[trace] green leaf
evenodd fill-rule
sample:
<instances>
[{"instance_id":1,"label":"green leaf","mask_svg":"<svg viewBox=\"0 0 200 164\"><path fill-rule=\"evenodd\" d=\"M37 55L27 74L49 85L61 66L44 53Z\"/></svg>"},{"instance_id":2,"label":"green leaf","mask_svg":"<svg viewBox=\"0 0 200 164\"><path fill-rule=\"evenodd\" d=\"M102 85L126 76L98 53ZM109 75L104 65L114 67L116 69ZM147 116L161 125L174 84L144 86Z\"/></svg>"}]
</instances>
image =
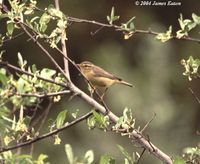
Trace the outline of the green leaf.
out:
<instances>
[{"instance_id":1,"label":"green leaf","mask_svg":"<svg viewBox=\"0 0 200 164\"><path fill-rule=\"evenodd\" d=\"M60 19L63 19L65 17L63 13L59 10L56 9L53 5L49 5L47 9L48 12L51 16L56 17Z\"/></svg>"},{"instance_id":2,"label":"green leaf","mask_svg":"<svg viewBox=\"0 0 200 164\"><path fill-rule=\"evenodd\" d=\"M54 137L55 141L54 139L54 145L59 145L61 142L61 140L58 134L57 133Z\"/></svg>"},{"instance_id":3,"label":"green leaf","mask_svg":"<svg viewBox=\"0 0 200 164\"><path fill-rule=\"evenodd\" d=\"M95 119L99 124L103 124L104 122L103 121L103 117L105 117L101 114L95 111L93 111L93 115Z\"/></svg>"},{"instance_id":4,"label":"green leaf","mask_svg":"<svg viewBox=\"0 0 200 164\"><path fill-rule=\"evenodd\" d=\"M122 23L121 28L123 29L121 30L126 30L128 32L134 31L135 29L134 21L135 17L136 16L133 17L126 22L127 23Z\"/></svg>"},{"instance_id":5,"label":"green leaf","mask_svg":"<svg viewBox=\"0 0 200 164\"><path fill-rule=\"evenodd\" d=\"M48 26L47 26L51 18L51 16L46 13L44 13L41 17L39 21L39 22L40 27L39 30L44 33L46 30Z\"/></svg>"},{"instance_id":6,"label":"green leaf","mask_svg":"<svg viewBox=\"0 0 200 164\"><path fill-rule=\"evenodd\" d=\"M194 60L193 56L189 56L189 58L187 62L189 65L192 65L194 61Z\"/></svg>"},{"instance_id":7,"label":"green leaf","mask_svg":"<svg viewBox=\"0 0 200 164\"><path fill-rule=\"evenodd\" d=\"M44 160L45 160L49 157L45 154L40 154L36 162L38 164L44 164L45 163Z\"/></svg>"},{"instance_id":8,"label":"green leaf","mask_svg":"<svg viewBox=\"0 0 200 164\"><path fill-rule=\"evenodd\" d=\"M178 156L176 156L174 160L173 164L186 164L186 162L184 161L182 157Z\"/></svg>"},{"instance_id":9,"label":"green leaf","mask_svg":"<svg viewBox=\"0 0 200 164\"><path fill-rule=\"evenodd\" d=\"M42 70L40 74L41 77L42 75L42 77L51 79L54 74L55 76L56 72L56 71L51 69L46 68L42 69Z\"/></svg>"},{"instance_id":10,"label":"green leaf","mask_svg":"<svg viewBox=\"0 0 200 164\"><path fill-rule=\"evenodd\" d=\"M184 32L188 32L192 29L195 28L197 24L196 23L196 22L191 21L193 20L187 19L183 19L183 17L181 13L179 20L178 18L178 20L182 31Z\"/></svg>"},{"instance_id":11,"label":"green leaf","mask_svg":"<svg viewBox=\"0 0 200 164\"><path fill-rule=\"evenodd\" d=\"M31 67L33 73L36 73L37 69L36 65L34 63Z\"/></svg>"},{"instance_id":12,"label":"green leaf","mask_svg":"<svg viewBox=\"0 0 200 164\"><path fill-rule=\"evenodd\" d=\"M115 164L115 159L110 156L106 154L106 155L101 156L99 164Z\"/></svg>"},{"instance_id":13,"label":"green leaf","mask_svg":"<svg viewBox=\"0 0 200 164\"><path fill-rule=\"evenodd\" d=\"M198 16L194 13L192 13L192 17L194 22L199 25L200 23L200 17Z\"/></svg>"},{"instance_id":14,"label":"green leaf","mask_svg":"<svg viewBox=\"0 0 200 164\"><path fill-rule=\"evenodd\" d=\"M156 37L156 39L160 40L161 42L165 42L172 38L172 26L170 26L167 32L166 30L166 33L159 33Z\"/></svg>"},{"instance_id":15,"label":"green leaf","mask_svg":"<svg viewBox=\"0 0 200 164\"><path fill-rule=\"evenodd\" d=\"M13 33L14 29L14 23L12 22L7 22L7 32L10 37Z\"/></svg>"},{"instance_id":16,"label":"green leaf","mask_svg":"<svg viewBox=\"0 0 200 164\"><path fill-rule=\"evenodd\" d=\"M65 152L67 156L69 164L73 164L74 158L74 157L71 145L67 144L65 146Z\"/></svg>"},{"instance_id":17,"label":"green leaf","mask_svg":"<svg viewBox=\"0 0 200 164\"><path fill-rule=\"evenodd\" d=\"M107 16L107 19L110 25L111 24L112 25L114 21L118 20L120 17L121 16L115 16L115 9L116 8L112 7L110 16Z\"/></svg>"},{"instance_id":18,"label":"green leaf","mask_svg":"<svg viewBox=\"0 0 200 164\"><path fill-rule=\"evenodd\" d=\"M2 87L6 87L7 85L8 80L9 80L7 76L6 75L6 70L3 68L1 68L0 71L0 82L2 83Z\"/></svg>"},{"instance_id":19,"label":"green leaf","mask_svg":"<svg viewBox=\"0 0 200 164\"><path fill-rule=\"evenodd\" d=\"M73 118L75 118L76 120L79 110L80 109L76 109L76 111L71 114Z\"/></svg>"},{"instance_id":20,"label":"green leaf","mask_svg":"<svg viewBox=\"0 0 200 164\"><path fill-rule=\"evenodd\" d=\"M122 154L131 162L133 163L134 162L129 154L125 149L125 147L124 149L121 145L117 145Z\"/></svg>"},{"instance_id":21,"label":"green leaf","mask_svg":"<svg viewBox=\"0 0 200 164\"><path fill-rule=\"evenodd\" d=\"M63 125L66 118L67 110L63 110L65 111L60 112L57 117L56 120L56 127L59 128Z\"/></svg>"}]
</instances>

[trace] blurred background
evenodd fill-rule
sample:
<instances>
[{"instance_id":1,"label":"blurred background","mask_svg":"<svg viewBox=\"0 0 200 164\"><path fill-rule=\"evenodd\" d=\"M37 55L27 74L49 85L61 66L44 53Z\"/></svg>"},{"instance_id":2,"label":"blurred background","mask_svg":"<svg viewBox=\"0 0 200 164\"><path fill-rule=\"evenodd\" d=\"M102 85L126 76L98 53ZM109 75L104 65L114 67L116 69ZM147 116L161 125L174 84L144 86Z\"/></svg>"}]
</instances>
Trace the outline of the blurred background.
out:
<instances>
[{"instance_id":1,"label":"blurred background","mask_svg":"<svg viewBox=\"0 0 200 164\"><path fill-rule=\"evenodd\" d=\"M69 57L77 63L87 60L92 62L102 67L106 70L113 73L128 82L134 84L135 88L129 88L122 85L116 85L109 89L105 97L105 101L111 110L120 117L124 108L131 108L136 121L136 126L143 127L152 117L156 112L156 117L145 132L145 134L149 135L152 142L167 154L173 157L182 153L184 147L197 145L199 138L195 132L200 129L199 117L200 119L200 106L191 93L188 88L190 87L194 90L196 95L200 97L200 87L198 79L190 82L182 74L184 70L180 63L180 59L186 59L191 55L195 58L199 58L200 45L196 43L180 40L171 40L165 43L158 42L153 35L137 34L125 41L122 33L108 28L104 28L94 35L90 34L96 31L99 27L95 25L83 23L74 23L68 28L67 33L68 36L67 47ZM91 20L107 23L106 16L110 14L112 6L114 6L116 15L120 15L120 19L115 23L119 25L124 22L127 22L131 17L135 16L135 25L137 29L147 30L150 28L154 31L161 32L165 32L172 24L174 36L179 28L178 18L182 12L184 18L191 18L192 13L200 14L200 4L197 0L183 1L179 0L182 6L135 6L135 0L103 0L94 2L90 0L69 0L60 2L61 9L66 15ZM108 154L117 159L117 163L122 163L123 156L117 147L117 143L126 148L130 154L134 151L142 152L142 150L135 147L127 138L110 132L106 133L97 129L90 131L89 132L85 120L77 125L60 133L62 144L54 147L52 137L35 144L35 156L41 153L48 154L50 163L66 163L66 156L64 150L64 144L71 144L77 156L83 156L85 151L89 149L94 150L95 158L97 163L101 155ZM27 60L29 64L36 64L40 68L46 67L55 69L52 63L46 57L40 49L30 41L27 41L26 35L5 44L1 49L6 49L5 58L12 63L16 63L17 57L17 52L21 52L23 58ZM60 102L54 105L51 110L49 118L55 119L58 113L65 109L72 111L80 110L79 115L86 113L92 108L77 97L68 102L68 96ZM70 72L73 82L86 92L89 93L87 89L87 85L82 77L78 76L78 72L70 64ZM141 160L141 163L152 163L157 164L162 163L146 152ZM63 64L62 57L53 50L49 49L61 66ZM44 0L38 3L40 8L46 7L54 1ZM195 38L199 37L199 29L191 31L190 35ZM47 128L43 128L45 133ZM1 27L1 31L5 30Z\"/></svg>"}]
</instances>

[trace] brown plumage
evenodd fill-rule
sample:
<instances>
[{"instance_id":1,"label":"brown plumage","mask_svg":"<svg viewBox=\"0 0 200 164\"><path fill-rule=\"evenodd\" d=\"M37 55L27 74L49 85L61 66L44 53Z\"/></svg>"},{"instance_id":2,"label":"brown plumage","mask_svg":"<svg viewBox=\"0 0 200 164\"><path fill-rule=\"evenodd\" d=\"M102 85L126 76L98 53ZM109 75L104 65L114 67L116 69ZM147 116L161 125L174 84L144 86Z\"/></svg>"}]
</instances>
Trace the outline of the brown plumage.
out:
<instances>
[{"instance_id":1,"label":"brown plumage","mask_svg":"<svg viewBox=\"0 0 200 164\"><path fill-rule=\"evenodd\" d=\"M93 86L95 88L97 88L102 87L106 89L115 84L122 84L126 85L130 87L133 87L133 85L124 81L120 78L119 78L112 74L95 65L90 62L86 61L83 62L77 65L80 67L81 72Z\"/></svg>"}]
</instances>

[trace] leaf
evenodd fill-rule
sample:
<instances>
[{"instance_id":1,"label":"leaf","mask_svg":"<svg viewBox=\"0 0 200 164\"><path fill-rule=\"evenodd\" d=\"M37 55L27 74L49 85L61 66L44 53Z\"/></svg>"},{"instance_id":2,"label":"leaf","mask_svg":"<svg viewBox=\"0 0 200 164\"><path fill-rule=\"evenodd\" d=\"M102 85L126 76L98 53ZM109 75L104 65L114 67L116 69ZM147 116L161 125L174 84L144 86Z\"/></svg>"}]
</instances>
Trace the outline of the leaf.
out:
<instances>
[{"instance_id":1,"label":"leaf","mask_svg":"<svg viewBox=\"0 0 200 164\"><path fill-rule=\"evenodd\" d=\"M174 161L173 164L186 164L186 163L183 159L182 157L178 156L176 156Z\"/></svg>"},{"instance_id":2,"label":"leaf","mask_svg":"<svg viewBox=\"0 0 200 164\"><path fill-rule=\"evenodd\" d=\"M43 161L49 157L45 154L40 154L38 158L36 163L39 164L44 164L45 162Z\"/></svg>"},{"instance_id":3,"label":"leaf","mask_svg":"<svg viewBox=\"0 0 200 164\"><path fill-rule=\"evenodd\" d=\"M14 29L14 23L12 22L7 21L7 32L10 37L13 33Z\"/></svg>"},{"instance_id":4,"label":"leaf","mask_svg":"<svg viewBox=\"0 0 200 164\"><path fill-rule=\"evenodd\" d=\"M45 68L43 68L40 74L41 77L42 75L42 77L51 79L53 75L57 74L56 73L56 71L51 69Z\"/></svg>"},{"instance_id":5,"label":"leaf","mask_svg":"<svg viewBox=\"0 0 200 164\"><path fill-rule=\"evenodd\" d=\"M18 62L19 66L22 66L23 64L23 57L22 59L21 53L18 52L17 57L18 55Z\"/></svg>"},{"instance_id":6,"label":"leaf","mask_svg":"<svg viewBox=\"0 0 200 164\"><path fill-rule=\"evenodd\" d=\"M65 147L65 152L67 156L69 164L73 164L74 158L73 152L71 146L72 145L66 144Z\"/></svg>"},{"instance_id":7,"label":"leaf","mask_svg":"<svg viewBox=\"0 0 200 164\"><path fill-rule=\"evenodd\" d=\"M125 160L124 163L125 164L129 164L129 162L127 158L123 159Z\"/></svg>"},{"instance_id":8,"label":"leaf","mask_svg":"<svg viewBox=\"0 0 200 164\"><path fill-rule=\"evenodd\" d=\"M49 5L47 9L48 12L51 16L56 17L60 19L63 19L64 18L64 14L59 10L56 9L53 5Z\"/></svg>"},{"instance_id":9,"label":"leaf","mask_svg":"<svg viewBox=\"0 0 200 164\"><path fill-rule=\"evenodd\" d=\"M0 71L0 81L2 85L2 87L6 87L7 85L8 80L9 80L7 76L6 75L5 69L1 68Z\"/></svg>"},{"instance_id":10,"label":"leaf","mask_svg":"<svg viewBox=\"0 0 200 164\"><path fill-rule=\"evenodd\" d=\"M10 137L6 135L3 139L5 145L8 146L8 144L14 140L16 139L14 137Z\"/></svg>"},{"instance_id":11,"label":"leaf","mask_svg":"<svg viewBox=\"0 0 200 164\"><path fill-rule=\"evenodd\" d=\"M115 159L114 159L110 156L106 154L106 155L101 156L99 164L115 164Z\"/></svg>"},{"instance_id":12,"label":"leaf","mask_svg":"<svg viewBox=\"0 0 200 164\"><path fill-rule=\"evenodd\" d=\"M22 105L21 104L19 116L19 121L23 121L24 117L23 119L24 114L24 110Z\"/></svg>"},{"instance_id":13,"label":"leaf","mask_svg":"<svg viewBox=\"0 0 200 164\"><path fill-rule=\"evenodd\" d=\"M53 137L55 138L54 145L59 145L61 142L61 140L58 134Z\"/></svg>"},{"instance_id":14,"label":"leaf","mask_svg":"<svg viewBox=\"0 0 200 164\"><path fill-rule=\"evenodd\" d=\"M121 145L117 145L122 154L131 162L133 163L134 162L129 154L125 149L125 147L124 149Z\"/></svg>"},{"instance_id":15,"label":"leaf","mask_svg":"<svg viewBox=\"0 0 200 164\"><path fill-rule=\"evenodd\" d=\"M18 64L21 68L22 69L24 70L25 65L26 67L27 61L25 60L23 60L23 58L20 52L19 51L17 55L18 57Z\"/></svg>"},{"instance_id":16,"label":"leaf","mask_svg":"<svg viewBox=\"0 0 200 164\"><path fill-rule=\"evenodd\" d=\"M181 13L179 20L178 18L178 20L182 31L184 32L188 32L192 29L195 28L197 24L196 23L196 22L191 21L193 20L187 19L183 19L183 17Z\"/></svg>"},{"instance_id":17,"label":"leaf","mask_svg":"<svg viewBox=\"0 0 200 164\"><path fill-rule=\"evenodd\" d=\"M76 120L79 110L80 109L76 109L76 111L71 114L73 118L75 118Z\"/></svg>"},{"instance_id":18,"label":"leaf","mask_svg":"<svg viewBox=\"0 0 200 164\"><path fill-rule=\"evenodd\" d=\"M122 23L121 27L123 31L124 30L128 32L133 32L135 29L134 21L135 17L136 16L133 17L126 22L127 23ZM129 35L130 35L130 34L129 33ZM131 34L131 36L132 36L132 35ZM127 36L126 35L126 37L127 37ZM129 37L130 39L130 36Z\"/></svg>"},{"instance_id":19,"label":"leaf","mask_svg":"<svg viewBox=\"0 0 200 164\"><path fill-rule=\"evenodd\" d=\"M165 42L172 38L172 26L170 26L167 32L166 30L166 33L159 33L156 37L156 39L160 40L161 42Z\"/></svg>"},{"instance_id":20,"label":"leaf","mask_svg":"<svg viewBox=\"0 0 200 164\"><path fill-rule=\"evenodd\" d=\"M112 7L110 16L107 16L107 19L110 25L111 24L112 25L114 21L118 20L120 17L121 16L115 16L115 9L116 8Z\"/></svg>"},{"instance_id":21,"label":"leaf","mask_svg":"<svg viewBox=\"0 0 200 164\"><path fill-rule=\"evenodd\" d=\"M51 16L46 13L44 13L41 17L39 21L39 22L40 27L39 30L44 33L46 30L48 26L47 26L51 18Z\"/></svg>"},{"instance_id":22,"label":"leaf","mask_svg":"<svg viewBox=\"0 0 200 164\"><path fill-rule=\"evenodd\" d=\"M63 110L65 111L61 111L58 115L56 119L56 127L59 128L63 125L66 118L67 110Z\"/></svg>"},{"instance_id":23,"label":"leaf","mask_svg":"<svg viewBox=\"0 0 200 164\"><path fill-rule=\"evenodd\" d=\"M86 159L87 163L87 164L91 164L94 160L94 154L92 150L88 150L85 154L84 159Z\"/></svg>"},{"instance_id":24,"label":"leaf","mask_svg":"<svg viewBox=\"0 0 200 164\"><path fill-rule=\"evenodd\" d=\"M103 120L102 117L105 117L99 113L98 113L95 111L93 111L94 118L97 119L95 120L101 124L103 124Z\"/></svg>"},{"instance_id":25,"label":"leaf","mask_svg":"<svg viewBox=\"0 0 200 164\"><path fill-rule=\"evenodd\" d=\"M176 36L179 40L180 39L183 37L188 35L188 33L183 31L184 30L179 30L176 32Z\"/></svg>"},{"instance_id":26,"label":"leaf","mask_svg":"<svg viewBox=\"0 0 200 164\"><path fill-rule=\"evenodd\" d=\"M199 25L200 23L200 17L198 16L194 13L192 13L192 17L194 22Z\"/></svg>"}]
</instances>

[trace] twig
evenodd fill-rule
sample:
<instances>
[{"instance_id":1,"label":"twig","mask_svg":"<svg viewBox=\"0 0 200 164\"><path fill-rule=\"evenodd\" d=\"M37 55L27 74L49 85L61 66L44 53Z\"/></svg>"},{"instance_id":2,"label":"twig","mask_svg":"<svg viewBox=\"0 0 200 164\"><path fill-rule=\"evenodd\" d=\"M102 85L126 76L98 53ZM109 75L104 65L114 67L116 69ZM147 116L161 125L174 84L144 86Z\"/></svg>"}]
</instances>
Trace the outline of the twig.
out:
<instances>
[{"instance_id":1,"label":"twig","mask_svg":"<svg viewBox=\"0 0 200 164\"><path fill-rule=\"evenodd\" d=\"M61 67L59 65L55 60L50 54L42 45L37 39L33 37L31 33L27 30L25 26L27 25L21 22L18 22L21 27L24 31L37 45L44 53L52 62L55 66L63 75L67 81L69 81L68 77ZM27 27L29 27L28 25Z\"/></svg>"},{"instance_id":2,"label":"twig","mask_svg":"<svg viewBox=\"0 0 200 164\"><path fill-rule=\"evenodd\" d=\"M61 126L63 127L57 129L45 134L38 136L33 139L29 140L29 141L18 144L17 145L5 148L0 148L0 153L11 150L18 149L16 148L27 146L31 144L46 138L54 135L74 125L86 119L92 115L93 113L93 111L91 111L73 121L69 123L64 124L64 126Z\"/></svg>"},{"instance_id":3,"label":"twig","mask_svg":"<svg viewBox=\"0 0 200 164\"><path fill-rule=\"evenodd\" d=\"M25 32L38 46L54 64L66 78L68 82L68 87L72 93L76 94L82 99L99 111L104 114L106 113L106 108L100 104L92 98L86 94L78 88L71 82L69 80L65 73L57 63L51 56L47 50L36 40L26 28L24 24L23 23L18 21L17 23L20 24L21 27ZM131 137L135 139L140 145L150 152L159 159L168 164L172 164L172 161L170 157L155 146L149 141L146 138L141 135L143 134L136 132L138 131L134 131L131 133ZM9 148L2 148L0 152L0 153L4 151L16 149L16 148L31 144L46 137L51 136L66 128L65 126L64 127L59 129L60 130L55 130L52 132L47 133L41 136L39 136L35 138L32 140L17 145ZM118 119L119 119L116 115L109 111L107 114L107 115L113 123L117 123ZM120 26L104 24L105 27L109 27L121 30ZM68 127L73 125L73 122L70 122L72 123L66 125ZM89 22L98 24L98 22L92 21ZM87 117L89 117L92 113L93 112L89 113Z\"/></svg>"},{"instance_id":4,"label":"twig","mask_svg":"<svg viewBox=\"0 0 200 164\"><path fill-rule=\"evenodd\" d=\"M17 34L14 36L11 37L13 38L10 38L3 40L3 43L13 40L24 34L24 32L20 32L22 33Z\"/></svg>"},{"instance_id":5,"label":"twig","mask_svg":"<svg viewBox=\"0 0 200 164\"><path fill-rule=\"evenodd\" d=\"M0 65L3 66L7 67L14 70L19 73L21 74L25 74L33 77L36 77L41 80L51 83L64 87L67 87L67 85L63 83L59 83L53 80L45 78L41 76L33 74L27 71L25 71L13 65L8 63L9 62L0 61Z\"/></svg>"},{"instance_id":6,"label":"twig","mask_svg":"<svg viewBox=\"0 0 200 164\"><path fill-rule=\"evenodd\" d=\"M65 95L71 93L69 90L63 90L65 91L61 91L50 93L45 93L47 94L41 93L42 94L38 93L14 93L11 95L26 97L33 97L42 98L56 96Z\"/></svg>"},{"instance_id":7,"label":"twig","mask_svg":"<svg viewBox=\"0 0 200 164\"><path fill-rule=\"evenodd\" d=\"M103 100L99 94L94 88L90 82L81 71L79 67L78 68L77 64L74 64L76 63L72 61L69 57L65 56L63 52L57 47L56 46L56 50L67 60L75 67L84 78L94 91L95 94L98 98L104 107L105 107L106 111L109 111L109 109L106 104ZM76 92L75 95L77 95Z\"/></svg>"},{"instance_id":8,"label":"twig","mask_svg":"<svg viewBox=\"0 0 200 164\"><path fill-rule=\"evenodd\" d=\"M109 24L103 23L96 21L92 20L82 19L74 17L69 16L68 19L69 21L77 23L85 23L97 25L102 27L111 28L115 29L117 31L132 32L134 34L146 34L155 35L155 36L159 34L159 32L152 31L151 29L147 30L135 29L132 31L128 31L124 29L120 26L112 24L113 25ZM192 41L198 43L200 43L200 39L198 38L194 38L187 36L180 38L178 38L174 35L171 36L172 39L181 40Z\"/></svg>"},{"instance_id":9,"label":"twig","mask_svg":"<svg viewBox=\"0 0 200 164\"><path fill-rule=\"evenodd\" d=\"M200 100L197 96L192 89L193 88L188 87L190 88L188 88L191 93L194 97L198 103L199 104L200 104Z\"/></svg>"},{"instance_id":10,"label":"twig","mask_svg":"<svg viewBox=\"0 0 200 164\"><path fill-rule=\"evenodd\" d=\"M144 147L143 150L138 159L136 163L137 164L139 164L140 160L142 157L146 149Z\"/></svg>"},{"instance_id":11,"label":"twig","mask_svg":"<svg viewBox=\"0 0 200 164\"><path fill-rule=\"evenodd\" d=\"M51 103L53 102L50 102L44 111L40 116L40 119L37 119L32 125L32 127L35 123L36 124L41 120L40 124L37 130L37 132L39 132L43 126L46 120L50 110L53 104Z\"/></svg>"},{"instance_id":12,"label":"twig","mask_svg":"<svg viewBox=\"0 0 200 164\"><path fill-rule=\"evenodd\" d=\"M69 67L68 60L66 60L65 56L66 58L68 56L67 51L67 46L65 41L66 39L66 33L64 27L62 30L61 39L61 43L62 51L65 57L64 58L63 59L64 63L64 67L65 73L69 81L70 81ZM60 0L53 0L55 1L55 5L57 10L60 10L59 1Z\"/></svg>"},{"instance_id":13,"label":"twig","mask_svg":"<svg viewBox=\"0 0 200 164\"><path fill-rule=\"evenodd\" d=\"M154 115L152 117L146 124L140 132L141 133L143 133L144 129L145 131L146 129L149 125L154 119L156 117L156 113L154 113Z\"/></svg>"}]
</instances>

